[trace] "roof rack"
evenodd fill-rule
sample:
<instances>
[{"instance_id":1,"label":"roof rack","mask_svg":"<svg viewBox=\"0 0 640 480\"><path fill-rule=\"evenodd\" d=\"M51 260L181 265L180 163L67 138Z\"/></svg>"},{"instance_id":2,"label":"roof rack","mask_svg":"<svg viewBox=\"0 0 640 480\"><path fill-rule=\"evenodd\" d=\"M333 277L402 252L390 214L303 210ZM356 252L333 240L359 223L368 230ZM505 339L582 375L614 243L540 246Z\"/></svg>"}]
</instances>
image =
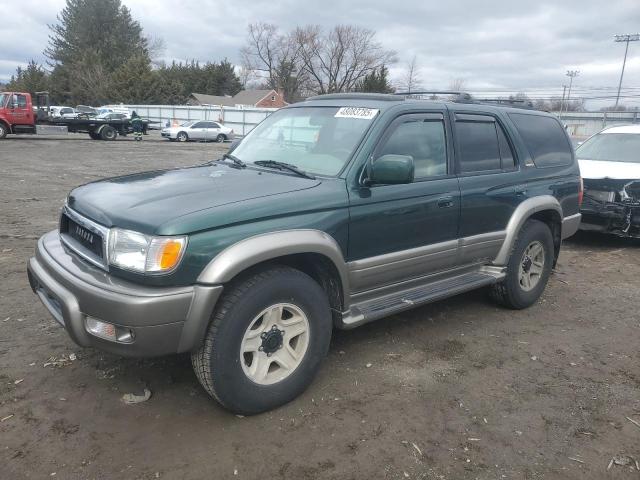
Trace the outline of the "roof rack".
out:
<instances>
[{"instance_id":1,"label":"roof rack","mask_svg":"<svg viewBox=\"0 0 640 480\"><path fill-rule=\"evenodd\" d=\"M417 99L422 99L426 96L434 97L438 95L448 95L452 97L449 101L457 103L478 104L489 104L510 106L515 108L532 109L536 109L530 100L514 99L488 98L479 98L473 97L470 93L461 91L450 91L428 90L426 91L406 92L394 93L394 95L403 96L408 99L414 98Z\"/></svg>"},{"instance_id":2,"label":"roof rack","mask_svg":"<svg viewBox=\"0 0 640 480\"><path fill-rule=\"evenodd\" d=\"M472 96L467 92L449 90L451 91L429 90L420 90L422 91L406 92L397 92L392 95L403 96L406 98L422 98L427 95L434 97L438 95L446 95L455 96L454 101L467 102L472 100Z\"/></svg>"},{"instance_id":3,"label":"roof rack","mask_svg":"<svg viewBox=\"0 0 640 480\"><path fill-rule=\"evenodd\" d=\"M502 104L512 106L516 108L524 108L533 109L534 107L532 100L514 99L490 98L481 98L475 99L474 97L474 103Z\"/></svg>"}]
</instances>

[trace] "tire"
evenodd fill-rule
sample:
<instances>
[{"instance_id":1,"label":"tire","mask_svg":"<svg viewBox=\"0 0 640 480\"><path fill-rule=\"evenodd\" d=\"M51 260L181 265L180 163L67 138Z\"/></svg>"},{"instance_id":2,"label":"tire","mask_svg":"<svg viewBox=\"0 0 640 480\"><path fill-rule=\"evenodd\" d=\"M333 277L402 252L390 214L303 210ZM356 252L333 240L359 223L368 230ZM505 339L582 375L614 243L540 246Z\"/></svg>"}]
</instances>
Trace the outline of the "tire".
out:
<instances>
[{"instance_id":1,"label":"tire","mask_svg":"<svg viewBox=\"0 0 640 480\"><path fill-rule=\"evenodd\" d=\"M100 140L101 138L100 134L98 134L95 132L89 132L89 135L91 139L96 140Z\"/></svg>"},{"instance_id":2,"label":"tire","mask_svg":"<svg viewBox=\"0 0 640 480\"><path fill-rule=\"evenodd\" d=\"M187 142L189 139L188 134L185 132L179 132L176 137L176 140L179 142Z\"/></svg>"},{"instance_id":3,"label":"tire","mask_svg":"<svg viewBox=\"0 0 640 480\"><path fill-rule=\"evenodd\" d=\"M554 245L552 233L546 224L538 220L530 219L523 226L517 238L508 263L506 276L503 281L494 285L491 291L491 295L499 304L512 309L524 309L534 304L540 297L548 281L554 262Z\"/></svg>"},{"instance_id":4,"label":"tire","mask_svg":"<svg viewBox=\"0 0 640 480\"><path fill-rule=\"evenodd\" d=\"M287 267L277 266L254 274L230 286L220 300L214 312L202 346L192 354L192 364L198 379L207 392L226 408L234 413L249 415L266 411L287 403L302 393L311 383L317 372L321 361L327 354L331 338L332 320L328 300L323 290L311 277L300 271ZM295 322L290 326L282 326L283 330L274 332L271 326L275 322ZM281 367L279 358L290 360L292 368ZM289 351L297 352L297 362L294 356L289 356ZM253 350L243 355L241 349ZM252 375L251 370L254 363L256 372ZM307 327L305 332L293 335Z\"/></svg>"},{"instance_id":5,"label":"tire","mask_svg":"<svg viewBox=\"0 0 640 480\"><path fill-rule=\"evenodd\" d=\"M7 136L8 132L8 128L5 124L0 122L0 140L5 138Z\"/></svg>"},{"instance_id":6,"label":"tire","mask_svg":"<svg viewBox=\"0 0 640 480\"><path fill-rule=\"evenodd\" d=\"M108 141L112 141L116 139L118 134L117 130L109 125L106 125L101 129L100 134L100 138L103 140Z\"/></svg>"},{"instance_id":7,"label":"tire","mask_svg":"<svg viewBox=\"0 0 640 480\"><path fill-rule=\"evenodd\" d=\"M216 142L221 143L222 143L226 140L226 136L223 134L218 134L216 138Z\"/></svg>"}]
</instances>

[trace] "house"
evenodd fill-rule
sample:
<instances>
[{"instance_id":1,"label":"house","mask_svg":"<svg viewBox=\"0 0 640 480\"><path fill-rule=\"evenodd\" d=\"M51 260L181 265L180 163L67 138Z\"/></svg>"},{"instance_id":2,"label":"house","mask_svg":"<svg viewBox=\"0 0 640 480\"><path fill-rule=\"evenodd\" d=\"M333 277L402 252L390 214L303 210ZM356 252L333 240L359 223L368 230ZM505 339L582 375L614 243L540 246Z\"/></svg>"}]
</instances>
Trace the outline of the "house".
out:
<instances>
[{"instance_id":1,"label":"house","mask_svg":"<svg viewBox=\"0 0 640 480\"><path fill-rule=\"evenodd\" d=\"M233 96L220 96L192 93L187 103L190 105L204 105L233 107L240 108L254 107L267 108L281 108L287 105L282 94L273 89L269 90L244 90Z\"/></svg>"}]
</instances>

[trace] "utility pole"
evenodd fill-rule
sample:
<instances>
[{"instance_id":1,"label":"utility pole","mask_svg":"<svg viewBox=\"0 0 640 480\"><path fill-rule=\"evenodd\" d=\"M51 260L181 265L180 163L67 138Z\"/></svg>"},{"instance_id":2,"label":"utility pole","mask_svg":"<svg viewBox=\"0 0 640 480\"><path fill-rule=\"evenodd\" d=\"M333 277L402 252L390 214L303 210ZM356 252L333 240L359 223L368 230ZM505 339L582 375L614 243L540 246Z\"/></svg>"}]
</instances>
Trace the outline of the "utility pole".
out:
<instances>
[{"instance_id":1,"label":"utility pole","mask_svg":"<svg viewBox=\"0 0 640 480\"><path fill-rule=\"evenodd\" d=\"M565 97L567 86L565 85L563 85L563 91L562 98L560 106L560 119L563 111Z\"/></svg>"},{"instance_id":2,"label":"utility pole","mask_svg":"<svg viewBox=\"0 0 640 480\"><path fill-rule=\"evenodd\" d=\"M567 107L567 111L568 113L570 98L571 90L572 86L573 78L579 75L580 72L577 70L568 70L566 74L570 79L570 82L568 87L567 98L567 103L566 101Z\"/></svg>"},{"instance_id":3,"label":"utility pole","mask_svg":"<svg viewBox=\"0 0 640 480\"><path fill-rule=\"evenodd\" d=\"M629 46L629 42L636 41L640 41L640 34L636 33L637 34L630 34L614 35L614 42L624 42L626 43L624 56L617 94L615 105L617 109L619 101L622 82L625 68L628 50Z\"/></svg>"}]
</instances>

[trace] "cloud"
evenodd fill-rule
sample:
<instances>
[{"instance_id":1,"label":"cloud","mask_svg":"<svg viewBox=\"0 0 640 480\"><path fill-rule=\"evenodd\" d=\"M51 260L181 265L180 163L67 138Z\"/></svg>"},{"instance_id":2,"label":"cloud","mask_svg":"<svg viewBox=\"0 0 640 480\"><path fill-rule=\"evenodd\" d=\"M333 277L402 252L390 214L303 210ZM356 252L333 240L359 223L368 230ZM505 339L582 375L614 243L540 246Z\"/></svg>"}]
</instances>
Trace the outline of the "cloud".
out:
<instances>
[{"instance_id":1,"label":"cloud","mask_svg":"<svg viewBox=\"0 0 640 480\"><path fill-rule=\"evenodd\" d=\"M292 0L266 0L222 2L211 0L123 0L148 35L163 38L166 48L163 56L166 61L194 59L204 61L226 58L239 63L239 49L244 43L247 24L258 21L272 22L286 30L302 24L314 23L327 27L341 23L355 24L375 30L384 46L398 52L398 64L391 66L391 74L398 81L406 64L416 55L422 84L430 88L447 88L453 79L464 79L468 89L504 89L509 91L545 89L548 94L561 92L567 69L581 69L581 75L575 79L575 87L616 87L623 53L623 45L612 41L615 33L634 33L640 29L640 9L636 0L578 0L523 2L504 0L438 2L421 0L400 1L392 5L383 0L325 0L316 6ZM47 24L55 23L57 14L64 4L63 0L48 1L22 0L19 8L4 8L12 13L4 17L3 34L9 38L20 38L20 42L5 42L0 53L0 81L9 77L17 66L33 58L41 62L48 35ZM640 86L640 42L631 45L625 78L625 87Z\"/></svg>"}]
</instances>

